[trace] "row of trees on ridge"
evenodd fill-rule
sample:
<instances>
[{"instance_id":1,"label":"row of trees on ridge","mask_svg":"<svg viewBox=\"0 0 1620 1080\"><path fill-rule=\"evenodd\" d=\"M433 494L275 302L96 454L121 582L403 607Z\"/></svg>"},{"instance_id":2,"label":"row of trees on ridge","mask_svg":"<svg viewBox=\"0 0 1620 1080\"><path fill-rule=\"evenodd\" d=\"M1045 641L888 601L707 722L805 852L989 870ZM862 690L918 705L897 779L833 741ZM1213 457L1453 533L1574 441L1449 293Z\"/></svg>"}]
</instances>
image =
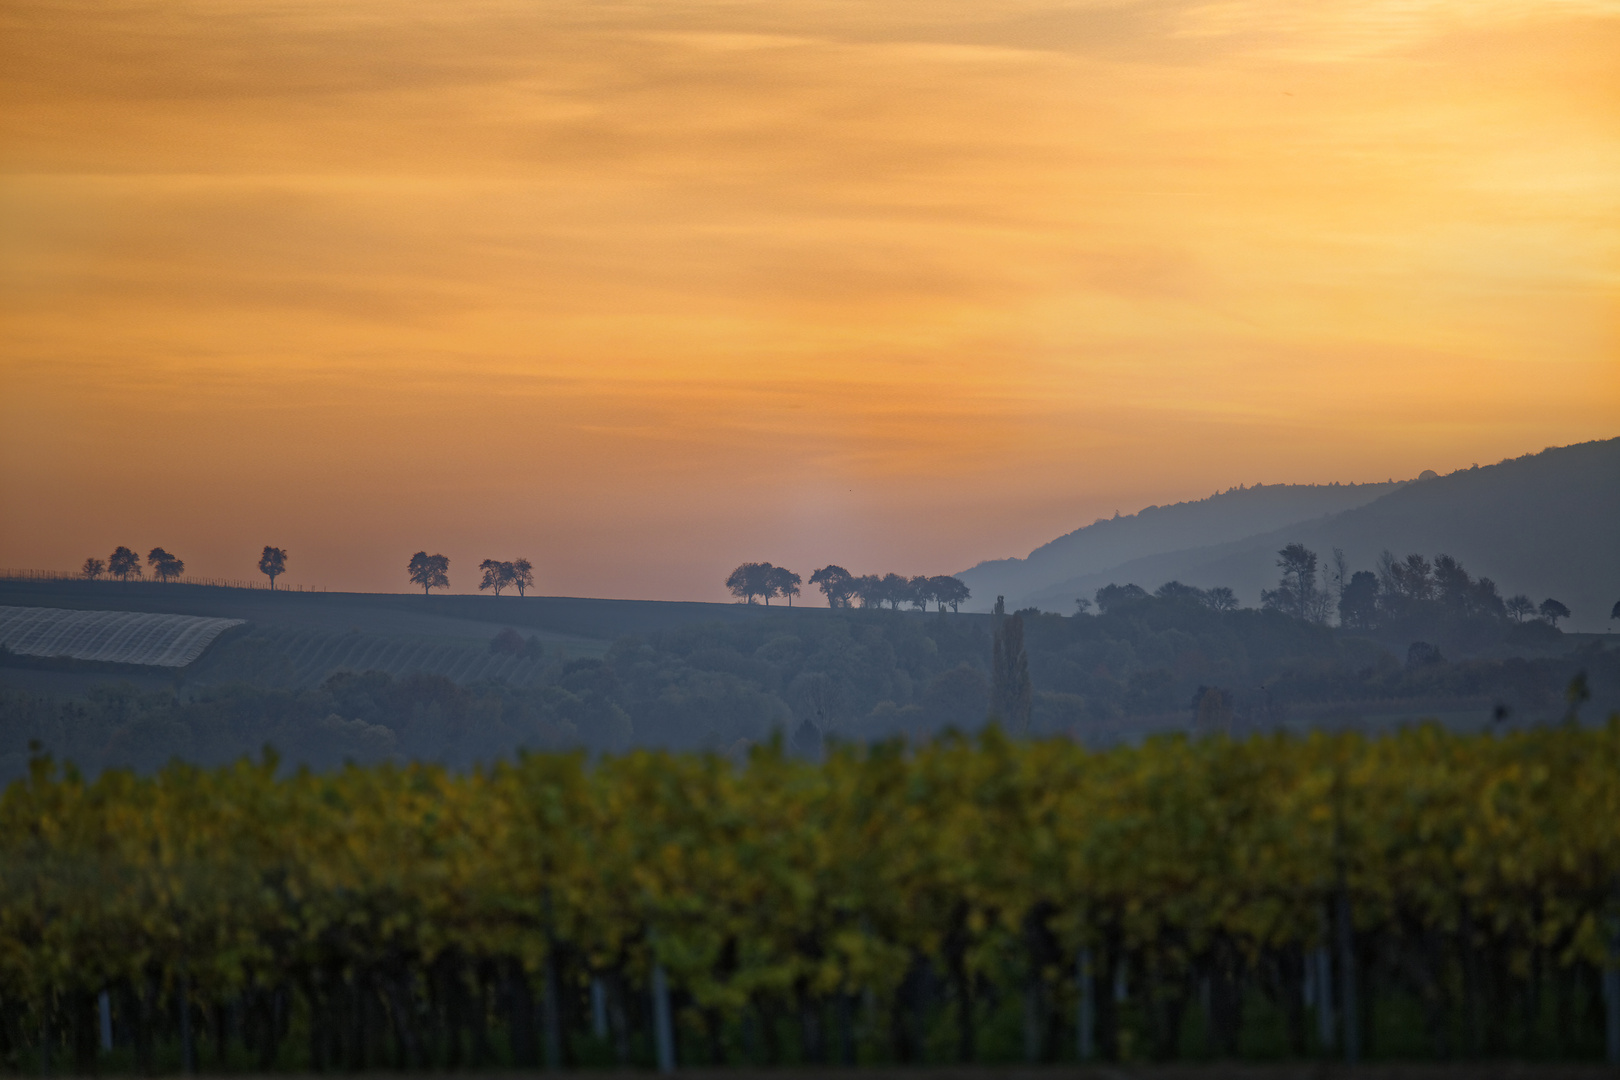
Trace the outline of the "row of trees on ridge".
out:
<instances>
[{"instance_id":1,"label":"row of trees on ridge","mask_svg":"<svg viewBox=\"0 0 1620 1080\"><path fill-rule=\"evenodd\" d=\"M1551 596L1537 604L1523 593L1504 598L1489 577L1473 578L1455 557L1439 553L1432 561L1417 552L1399 560L1388 549L1381 554L1376 571L1351 571L1342 549L1334 548L1325 566L1316 553L1296 541L1278 551L1277 566L1281 573L1276 589L1262 590L1262 609L1282 612L1313 623L1326 624L1336 611L1341 628L1369 632L1424 615L1442 614L1466 619L1523 622L1537 619L1553 626L1572 614L1567 606ZM1094 606L1102 614L1125 604L1151 597L1193 603L1218 611L1233 611L1240 606L1233 590L1226 587L1203 589L1170 580L1151 593L1136 584L1111 584L1096 591L1095 600L1077 599L1077 613L1089 613ZM1620 618L1619 603L1613 617Z\"/></svg>"},{"instance_id":2,"label":"row of trees on ridge","mask_svg":"<svg viewBox=\"0 0 1620 1080\"><path fill-rule=\"evenodd\" d=\"M127 546L117 546L106 561L93 557L87 558L80 569L81 576L88 580L98 580L104 576L111 576L123 581L143 576L141 557ZM148 553L147 562L155 579L166 582L181 577L185 569L184 561L160 547L155 547Z\"/></svg>"},{"instance_id":3,"label":"row of trees on ridge","mask_svg":"<svg viewBox=\"0 0 1620 1080\"><path fill-rule=\"evenodd\" d=\"M853 608L857 599L862 608L877 608L887 605L894 611L904 604L918 610L926 610L930 604L938 603L941 611L948 605L954 613L971 594L967 585L953 576L905 576L894 573L856 576L834 563L811 573L810 584L821 590L831 608ZM742 602L752 604L758 598L767 605L773 597L787 598L790 607L793 597L800 595L801 575L767 562L748 562L738 566L726 579L726 588Z\"/></svg>"},{"instance_id":4,"label":"row of trees on ridge","mask_svg":"<svg viewBox=\"0 0 1620 1080\"><path fill-rule=\"evenodd\" d=\"M492 591L497 597L506 588L515 588L520 597L526 594L527 589L533 586L533 564L524 557L513 561L483 560L480 565L482 577L479 587L480 591Z\"/></svg>"},{"instance_id":5,"label":"row of trees on ridge","mask_svg":"<svg viewBox=\"0 0 1620 1080\"><path fill-rule=\"evenodd\" d=\"M732 594L747 603L752 605L758 597L767 607L772 598L785 598L791 608L792 598L800 595L802 580L799 574L767 562L747 562L740 565L727 577L725 585Z\"/></svg>"},{"instance_id":6,"label":"row of trees on ridge","mask_svg":"<svg viewBox=\"0 0 1620 1080\"><path fill-rule=\"evenodd\" d=\"M521 597L533 586L533 566L530 560L521 558L510 561L484 559L479 568L483 572L479 590L492 591L498 597L506 588L514 588ZM98 580L107 575L123 581L144 576L140 556L128 547L119 545L106 561L92 557L85 560L79 573L87 580ZM450 561L447 556L419 551L409 561L407 571L408 579L428 593L432 588L449 588L448 570ZM154 578L160 581L175 580L184 574L185 562L160 547L154 547L146 558ZM287 550L266 544L258 563L258 570L269 578L270 588L274 591L276 578L285 572L288 559Z\"/></svg>"},{"instance_id":7,"label":"row of trees on ridge","mask_svg":"<svg viewBox=\"0 0 1620 1080\"><path fill-rule=\"evenodd\" d=\"M80 574L84 579L94 581L108 575L123 581L144 576L140 556L127 546L117 546L106 561L93 557L87 558L80 568ZM148 554L146 560L156 580L166 582L184 576L185 564L183 560L160 547L154 547ZM269 577L271 590L275 588L275 578L285 571L288 553L283 549L266 545L258 564L259 571Z\"/></svg>"},{"instance_id":8,"label":"row of trees on ridge","mask_svg":"<svg viewBox=\"0 0 1620 1080\"><path fill-rule=\"evenodd\" d=\"M1277 565L1282 572L1277 589L1262 591L1262 606L1323 624L1336 609L1341 627L1366 630L1434 608L1465 618L1523 621L1536 617L1554 626L1572 613L1566 605L1550 596L1537 604L1523 593L1504 598L1492 578L1473 578L1456 558L1442 552L1431 561L1417 552L1400 559L1386 549L1380 557L1376 571L1351 571L1343 551L1335 547L1323 571L1324 585L1318 585L1318 555L1296 541L1279 550Z\"/></svg>"},{"instance_id":9,"label":"row of trees on ridge","mask_svg":"<svg viewBox=\"0 0 1620 1080\"><path fill-rule=\"evenodd\" d=\"M534 585L533 564L526 557L510 561L485 559L478 565L482 575L479 587L480 591L492 591L497 597L507 588L514 588L521 598ZM406 566L408 581L424 590L425 596L434 588L448 588L450 584L448 574L450 563L449 557L442 554L429 554L424 550L413 555Z\"/></svg>"}]
</instances>

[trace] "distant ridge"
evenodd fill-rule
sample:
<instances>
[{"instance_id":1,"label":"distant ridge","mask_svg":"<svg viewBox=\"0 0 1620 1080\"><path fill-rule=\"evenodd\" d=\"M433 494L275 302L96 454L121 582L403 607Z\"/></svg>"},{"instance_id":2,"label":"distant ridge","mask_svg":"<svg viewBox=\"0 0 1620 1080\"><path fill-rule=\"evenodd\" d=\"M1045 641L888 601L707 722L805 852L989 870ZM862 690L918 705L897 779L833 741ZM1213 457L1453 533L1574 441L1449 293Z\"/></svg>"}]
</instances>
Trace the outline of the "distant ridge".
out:
<instances>
[{"instance_id":1,"label":"distant ridge","mask_svg":"<svg viewBox=\"0 0 1620 1080\"><path fill-rule=\"evenodd\" d=\"M1102 584L1133 582L1150 590L1171 579L1202 587L1230 585L1246 605L1258 604L1260 590L1275 585L1275 551L1288 542L1301 541L1325 558L1334 546L1344 550L1352 569L1372 569L1381 551L1454 554L1472 573L1491 577L1505 594L1524 592L1537 600L1554 595L1575 612L1566 628L1596 633L1617 627L1607 617L1620 594L1620 438L1556 448L1427 480L1390 485L1365 485L1358 489L1383 488L1372 500L1336 512L1279 523L1251 519L1257 526L1244 535L1211 536L1176 548L1143 549L1112 564L1049 577L1024 589L1004 589L1009 605L1072 613L1075 597L1090 597ZM1223 495L1182 507L1199 507L1227 497ZM975 589L975 603L983 597L972 577L963 576Z\"/></svg>"},{"instance_id":2,"label":"distant ridge","mask_svg":"<svg viewBox=\"0 0 1620 1080\"><path fill-rule=\"evenodd\" d=\"M1401 486L1401 481L1369 484L1265 485L1232 488L1201 500L1149 507L1135 514L1100 519L1037 548L1026 557L983 562L957 575L973 589L973 610L989 610L998 594L1021 600L1145 556L1221 544L1371 503ZM1063 610L1072 610L1072 596Z\"/></svg>"}]
</instances>

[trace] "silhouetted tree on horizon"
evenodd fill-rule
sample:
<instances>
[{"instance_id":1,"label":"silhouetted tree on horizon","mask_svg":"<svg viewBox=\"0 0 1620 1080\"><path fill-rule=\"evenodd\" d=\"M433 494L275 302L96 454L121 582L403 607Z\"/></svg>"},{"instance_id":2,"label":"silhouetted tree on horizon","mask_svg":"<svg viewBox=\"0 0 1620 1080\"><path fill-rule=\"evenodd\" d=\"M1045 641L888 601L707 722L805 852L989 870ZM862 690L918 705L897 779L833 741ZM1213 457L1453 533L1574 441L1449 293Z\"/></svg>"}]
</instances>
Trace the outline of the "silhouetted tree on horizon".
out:
<instances>
[{"instance_id":1,"label":"silhouetted tree on horizon","mask_svg":"<svg viewBox=\"0 0 1620 1080\"><path fill-rule=\"evenodd\" d=\"M970 588L957 577L950 575L939 575L929 579L933 599L939 603L942 611L946 605L949 605L953 613L959 613L960 604L971 598Z\"/></svg>"},{"instance_id":2,"label":"silhouetted tree on horizon","mask_svg":"<svg viewBox=\"0 0 1620 1080\"><path fill-rule=\"evenodd\" d=\"M770 591L770 575L775 568L771 563L745 562L734 569L725 581L725 585L732 594L747 604L753 604L756 597L762 597L768 606Z\"/></svg>"},{"instance_id":3,"label":"silhouetted tree on horizon","mask_svg":"<svg viewBox=\"0 0 1620 1080\"><path fill-rule=\"evenodd\" d=\"M948 603L955 611L971 594L967 586L958 579L949 575L933 576L919 575L908 578L897 573L853 575L842 566L830 564L812 573L809 583L821 589L831 608L852 607L857 598L862 608L880 608L886 605L892 610L898 610L902 604L910 604L914 609L925 610L930 603L939 602L941 612Z\"/></svg>"},{"instance_id":4,"label":"silhouetted tree on horizon","mask_svg":"<svg viewBox=\"0 0 1620 1080\"><path fill-rule=\"evenodd\" d=\"M99 558L91 557L86 559L80 571L82 576L88 580L98 580L106 571L106 564Z\"/></svg>"},{"instance_id":5,"label":"silhouetted tree on horizon","mask_svg":"<svg viewBox=\"0 0 1620 1080\"><path fill-rule=\"evenodd\" d=\"M834 563L813 572L810 578L810 584L819 588L827 598L828 606L833 608L850 606L850 601L854 594L854 576L846 569Z\"/></svg>"},{"instance_id":6,"label":"silhouetted tree on horizon","mask_svg":"<svg viewBox=\"0 0 1620 1080\"><path fill-rule=\"evenodd\" d=\"M753 604L758 596L767 607L773 597L784 597L791 608L793 598L801 594L802 576L784 567L779 567L769 562L747 562L738 566L726 579L725 584L732 594L747 604ZM834 592L829 592L827 571L837 570L847 577L847 573L836 567L829 567L812 575L811 583L819 585L828 596L830 606L839 606L834 600Z\"/></svg>"},{"instance_id":7,"label":"silhouetted tree on horizon","mask_svg":"<svg viewBox=\"0 0 1620 1080\"><path fill-rule=\"evenodd\" d=\"M161 547L153 547L147 557L148 564L152 567L154 578L165 582L183 575L184 569L184 562Z\"/></svg>"},{"instance_id":8,"label":"silhouetted tree on horizon","mask_svg":"<svg viewBox=\"0 0 1620 1080\"><path fill-rule=\"evenodd\" d=\"M1538 608L1539 615L1551 625L1556 627L1559 620L1570 617L1571 613L1569 608L1556 599L1550 597L1543 600Z\"/></svg>"},{"instance_id":9,"label":"silhouetted tree on horizon","mask_svg":"<svg viewBox=\"0 0 1620 1080\"><path fill-rule=\"evenodd\" d=\"M258 565L258 570L269 578L271 592L275 590L275 578L285 571L288 555L284 549L267 545L263 549Z\"/></svg>"},{"instance_id":10,"label":"silhouetted tree on horizon","mask_svg":"<svg viewBox=\"0 0 1620 1080\"><path fill-rule=\"evenodd\" d=\"M142 577L142 569L139 556L132 550L125 546L117 546L108 559L108 569L112 576L116 576L122 581L127 581L130 576Z\"/></svg>"},{"instance_id":11,"label":"silhouetted tree on horizon","mask_svg":"<svg viewBox=\"0 0 1620 1080\"><path fill-rule=\"evenodd\" d=\"M910 581L904 576L894 573L886 573L881 580L881 600L889 603L891 610L898 610L900 604L909 600L910 596Z\"/></svg>"},{"instance_id":12,"label":"silhouetted tree on horizon","mask_svg":"<svg viewBox=\"0 0 1620 1080\"><path fill-rule=\"evenodd\" d=\"M862 608L880 608L885 601L886 593L882 576L873 574L866 574L853 579L852 584L855 596L859 598Z\"/></svg>"},{"instance_id":13,"label":"silhouetted tree on horizon","mask_svg":"<svg viewBox=\"0 0 1620 1080\"><path fill-rule=\"evenodd\" d=\"M728 576L725 582L725 586L732 594L748 604L752 604L755 593L751 578L757 575L751 575L750 568L756 564L744 563L735 568Z\"/></svg>"},{"instance_id":14,"label":"silhouetted tree on horizon","mask_svg":"<svg viewBox=\"0 0 1620 1080\"><path fill-rule=\"evenodd\" d=\"M533 586L533 565L526 557L512 561L486 559L481 562L479 567L483 574L479 587L480 591L491 589L498 598L503 589L510 587L516 589L522 598L527 589Z\"/></svg>"},{"instance_id":15,"label":"silhouetted tree on horizon","mask_svg":"<svg viewBox=\"0 0 1620 1080\"><path fill-rule=\"evenodd\" d=\"M424 550L413 555L407 566L408 577L411 582L424 588L424 595L429 595L432 588L449 588L448 572L449 558L441 554L428 555Z\"/></svg>"},{"instance_id":16,"label":"silhouetted tree on horizon","mask_svg":"<svg viewBox=\"0 0 1620 1080\"><path fill-rule=\"evenodd\" d=\"M766 602L768 606L770 595L780 596L787 599L790 608L792 604L792 598L801 594L801 576L783 567L771 567L767 575L767 589Z\"/></svg>"},{"instance_id":17,"label":"silhouetted tree on horizon","mask_svg":"<svg viewBox=\"0 0 1620 1080\"><path fill-rule=\"evenodd\" d=\"M483 573L479 587L480 591L491 590L497 598L503 589L513 584L516 573L514 564L509 561L499 561L485 558L480 564L480 569Z\"/></svg>"},{"instance_id":18,"label":"silhouetted tree on horizon","mask_svg":"<svg viewBox=\"0 0 1620 1080\"><path fill-rule=\"evenodd\" d=\"M525 558L519 558L510 564L512 569L511 585L518 591L520 598L526 594L527 589L533 587L533 567L531 561Z\"/></svg>"}]
</instances>

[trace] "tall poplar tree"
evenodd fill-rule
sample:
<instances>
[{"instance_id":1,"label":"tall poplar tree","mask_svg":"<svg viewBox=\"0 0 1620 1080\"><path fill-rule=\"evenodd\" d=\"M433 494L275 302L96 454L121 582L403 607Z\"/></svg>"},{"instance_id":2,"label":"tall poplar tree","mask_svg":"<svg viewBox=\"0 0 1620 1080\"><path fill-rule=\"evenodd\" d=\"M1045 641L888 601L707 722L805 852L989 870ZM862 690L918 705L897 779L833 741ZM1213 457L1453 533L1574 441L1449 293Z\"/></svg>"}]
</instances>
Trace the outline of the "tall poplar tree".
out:
<instances>
[{"instance_id":1,"label":"tall poplar tree","mask_svg":"<svg viewBox=\"0 0 1620 1080\"><path fill-rule=\"evenodd\" d=\"M1032 709L1032 690L1027 653L1024 644L1024 623L1020 613L998 619L994 634L992 656L993 685L991 706L992 714L1000 719L1010 733L1024 734L1028 731Z\"/></svg>"}]
</instances>

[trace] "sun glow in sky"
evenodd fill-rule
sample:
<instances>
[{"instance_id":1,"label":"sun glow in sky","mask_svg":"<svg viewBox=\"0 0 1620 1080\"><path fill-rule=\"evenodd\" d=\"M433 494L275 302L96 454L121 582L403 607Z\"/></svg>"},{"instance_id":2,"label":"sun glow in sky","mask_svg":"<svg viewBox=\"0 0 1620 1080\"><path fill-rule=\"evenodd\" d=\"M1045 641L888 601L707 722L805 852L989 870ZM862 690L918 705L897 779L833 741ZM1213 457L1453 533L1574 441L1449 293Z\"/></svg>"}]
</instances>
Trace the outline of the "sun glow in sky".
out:
<instances>
[{"instance_id":1,"label":"sun glow in sky","mask_svg":"<svg viewBox=\"0 0 1620 1080\"><path fill-rule=\"evenodd\" d=\"M1620 2L1362 0L1339 3L1148 0L662 0L7 0L0 21L0 565L67 569L116 545L169 547L197 573L248 578L263 544L290 549L288 580L335 588L404 589L404 562L419 548L450 554L456 590L472 589L478 559L531 557L542 593L711 599L740 560L934 574L1017 553L1098 517L1250 483L1399 479L1618 433L1620 375Z\"/></svg>"}]
</instances>

